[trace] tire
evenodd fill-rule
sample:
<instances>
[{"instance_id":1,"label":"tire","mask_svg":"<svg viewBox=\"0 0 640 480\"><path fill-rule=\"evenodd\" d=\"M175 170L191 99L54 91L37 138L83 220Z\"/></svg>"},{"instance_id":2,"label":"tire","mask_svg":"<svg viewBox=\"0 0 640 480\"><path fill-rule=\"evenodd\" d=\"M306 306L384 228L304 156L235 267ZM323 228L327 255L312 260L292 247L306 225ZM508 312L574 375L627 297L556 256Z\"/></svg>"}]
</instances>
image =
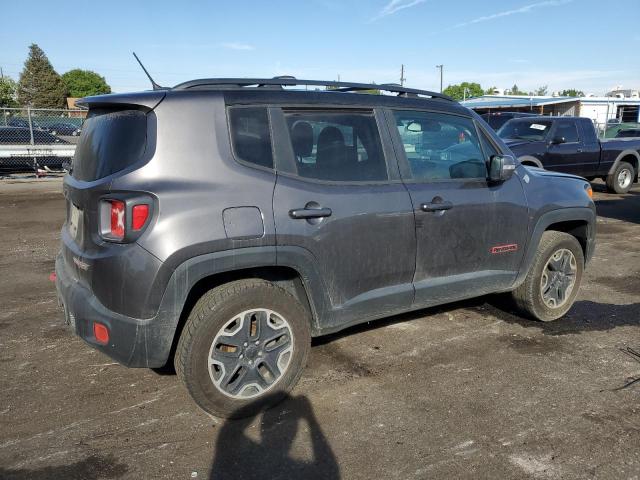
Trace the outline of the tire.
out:
<instances>
[{"instance_id":1,"label":"tire","mask_svg":"<svg viewBox=\"0 0 640 480\"><path fill-rule=\"evenodd\" d=\"M543 233L531 267L523 283L511 293L518 309L524 314L536 320L546 322L556 320L566 314L573 304L578 293L584 269L584 257L582 248L576 238L564 232L548 231ZM571 259L565 252L570 252L573 257L573 262L569 264L567 270L571 270L575 267L572 275L561 275L551 270L561 252L561 259ZM557 301L555 307L553 303L554 281L554 274L557 282L562 285L572 284L567 289L561 303ZM547 286L550 293L546 298L544 291ZM546 278L546 284L543 278L543 273ZM546 268L549 263L549 270Z\"/></svg>"},{"instance_id":2,"label":"tire","mask_svg":"<svg viewBox=\"0 0 640 480\"><path fill-rule=\"evenodd\" d=\"M238 418L252 415L279 402L296 385L306 364L310 347L310 318L307 311L296 298L275 284L259 279L245 279L231 282L208 291L196 303L187 319L178 343L174 362L177 375L184 383L196 404L210 415L226 418ZM277 335L281 335L277 341L264 341Z\"/></svg>"},{"instance_id":3,"label":"tire","mask_svg":"<svg viewBox=\"0 0 640 480\"><path fill-rule=\"evenodd\" d=\"M619 194L625 194L631 189L635 176L635 172L633 166L626 162L621 161L612 173L607 177L606 182L607 188L609 192Z\"/></svg>"}]
</instances>

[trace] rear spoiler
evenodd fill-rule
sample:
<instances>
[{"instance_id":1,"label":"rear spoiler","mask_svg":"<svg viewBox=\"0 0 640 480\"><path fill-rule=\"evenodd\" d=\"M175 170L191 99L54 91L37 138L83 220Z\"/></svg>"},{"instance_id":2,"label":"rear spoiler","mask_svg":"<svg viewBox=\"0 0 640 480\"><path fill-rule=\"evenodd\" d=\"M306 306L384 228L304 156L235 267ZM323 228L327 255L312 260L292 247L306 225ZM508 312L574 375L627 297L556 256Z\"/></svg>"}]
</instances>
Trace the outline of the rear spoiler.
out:
<instances>
[{"instance_id":1,"label":"rear spoiler","mask_svg":"<svg viewBox=\"0 0 640 480\"><path fill-rule=\"evenodd\" d=\"M147 91L135 93L114 94L101 95L86 97L79 100L75 103L82 108L124 108L128 109L148 111L152 110L163 100L166 95L166 91L162 90L156 90L154 91Z\"/></svg>"}]
</instances>

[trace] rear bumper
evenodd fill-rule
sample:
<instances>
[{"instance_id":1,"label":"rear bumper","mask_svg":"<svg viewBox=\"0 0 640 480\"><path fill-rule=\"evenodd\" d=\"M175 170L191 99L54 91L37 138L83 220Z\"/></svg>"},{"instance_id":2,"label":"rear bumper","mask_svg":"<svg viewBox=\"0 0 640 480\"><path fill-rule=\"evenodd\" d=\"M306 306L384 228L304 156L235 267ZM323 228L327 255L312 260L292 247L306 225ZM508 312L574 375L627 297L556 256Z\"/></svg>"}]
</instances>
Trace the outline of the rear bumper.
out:
<instances>
[{"instance_id":1,"label":"rear bumper","mask_svg":"<svg viewBox=\"0 0 640 480\"><path fill-rule=\"evenodd\" d=\"M110 310L100 303L94 294L75 277L73 272L66 268L62 255L58 255L55 266L58 297L65 310L65 318L75 333L95 348L103 352L123 365L131 367L161 367L165 364L169 356L178 318L175 309L160 309L157 315L150 319L138 319L119 314ZM93 325L96 321L105 325L109 330L109 343L103 346L97 342L93 332Z\"/></svg>"}]
</instances>

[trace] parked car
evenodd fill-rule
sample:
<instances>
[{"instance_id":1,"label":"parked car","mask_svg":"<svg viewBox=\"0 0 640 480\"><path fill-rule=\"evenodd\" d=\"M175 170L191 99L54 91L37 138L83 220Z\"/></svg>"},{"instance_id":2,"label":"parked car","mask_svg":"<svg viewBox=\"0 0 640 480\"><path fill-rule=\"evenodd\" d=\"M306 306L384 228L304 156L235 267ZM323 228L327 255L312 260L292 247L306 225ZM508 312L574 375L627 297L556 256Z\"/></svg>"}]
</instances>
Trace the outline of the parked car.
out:
<instances>
[{"instance_id":1,"label":"parked car","mask_svg":"<svg viewBox=\"0 0 640 480\"><path fill-rule=\"evenodd\" d=\"M537 115L533 113L515 112L492 112L483 114L481 116L493 129L497 131L501 127L508 121L514 118L532 117Z\"/></svg>"},{"instance_id":2,"label":"parked car","mask_svg":"<svg viewBox=\"0 0 640 480\"><path fill-rule=\"evenodd\" d=\"M89 109L70 172L63 184L68 216L61 233L61 251L56 260L56 287L68 323L86 342L125 365L136 367L161 367L171 361L195 402L208 413L224 417L246 415L278 400L296 384L305 365L311 338L391 315L496 292L511 292L522 314L547 322L563 317L576 299L584 269L594 250L596 214L589 183L577 176L522 167L497 135L476 114L443 94L393 86L281 79L213 79L190 81L169 89L91 97L80 102ZM282 86L329 87L334 90L296 90ZM385 90L395 95L356 94L365 90Z\"/></svg>"},{"instance_id":3,"label":"parked car","mask_svg":"<svg viewBox=\"0 0 640 480\"><path fill-rule=\"evenodd\" d=\"M601 178L605 180L609 191L618 194L628 192L634 182L638 181L638 174L640 162L640 140L598 140L593 123L588 118L574 117L555 117L542 116L534 118L516 119L507 122L498 132L498 136L503 139L522 164L582 176L590 180Z\"/></svg>"},{"instance_id":4,"label":"parked car","mask_svg":"<svg viewBox=\"0 0 640 480\"><path fill-rule=\"evenodd\" d=\"M6 126L13 127L27 128L28 129L30 128L29 121L23 118L13 116L6 119ZM31 121L31 125L34 130L43 130L42 126L36 121L32 119Z\"/></svg>"},{"instance_id":5,"label":"parked car","mask_svg":"<svg viewBox=\"0 0 640 480\"><path fill-rule=\"evenodd\" d=\"M605 138L616 138L618 133L621 131L629 129L636 129L640 128L640 123L632 122L626 122L624 123L619 123L613 126L610 126L605 130L604 135Z\"/></svg>"},{"instance_id":6,"label":"parked car","mask_svg":"<svg viewBox=\"0 0 640 480\"><path fill-rule=\"evenodd\" d=\"M58 122L47 126L46 130L52 134L55 135L78 136L81 132L81 129L76 125L72 123L64 122Z\"/></svg>"},{"instance_id":7,"label":"parked car","mask_svg":"<svg viewBox=\"0 0 640 480\"><path fill-rule=\"evenodd\" d=\"M29 128L17 127L0 127L0 144L17 144L31 144L31 132ZM68 144L68 142L47 132L40 130L33 130L33 136L34 144L38 145L51 144Z\"/></svg>"},{"instance_id":8,"label":"parked car","mask_svg":"<svg viewBox=\"0 0 640 480\"><path fill-rule=\"evenodd\" d=\"M635 128L637 129L627 129L621 130L616 134L615 138L640 138L640 128Z\"/></svg>"}]
</instances>

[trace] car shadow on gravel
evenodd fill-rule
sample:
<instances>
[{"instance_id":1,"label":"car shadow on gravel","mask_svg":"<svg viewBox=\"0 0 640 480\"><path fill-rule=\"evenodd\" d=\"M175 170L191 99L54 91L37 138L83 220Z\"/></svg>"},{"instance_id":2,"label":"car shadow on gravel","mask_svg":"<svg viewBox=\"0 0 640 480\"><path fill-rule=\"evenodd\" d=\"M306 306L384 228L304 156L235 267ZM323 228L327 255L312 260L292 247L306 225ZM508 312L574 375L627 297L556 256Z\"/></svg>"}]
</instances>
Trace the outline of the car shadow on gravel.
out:
<instances>
[{"instance_id":1,"label":"car shadow on gravel","mask_svg":"<svg viewBox=\"0 0 640 480\"><path fill-rule=\"evenodd\" d=\"M636 224L640 224L640 194L630 193L622 198L607 200L595 200L597 215L603 217L620 220L630 223Z\"/></svg>"},{"instance_id":2,"label":"car shadow on gravel","mask_svg":"<svg viewBox=\"0 0 640 480\"><path fill-rule=\"evenodd\" d=\"M577 301L564 317L553 322L538 322L523 317L514 312L509 300L498 296L488 299L483 308L486 312L499 319L508 323L519 325L526 328L535 328L541 330L543 334L557 336L593 331L604 331L623 326L640 326L640 303L626 304L619 305L615 304L600 303L591 301Z\"/></svg>"},{"instance_id":3,"label":"car shadow on gravel","mask_svg":"<svg viewBox=\"0 0 640 480\"><path fill-rule=\"evenodd\" d=\"M119 462L116 458L111 455L106 456L92 455L83 460L71 464L59 466L48 466L37 469L6 469L0 466L0 479L7 480L56 480L60 479L71 480L88 480L111 479L121 478L128 470L127 465Z\"/></svg>"},{"instance_id":4,"label":"car shadow on gravel","mask_svg":"<svg viewBox=\"0 0 640 480\"><path fill-rule=\"evenodd\" d=\"M272 478L319 479L333 480L340 478L339 467L335 456L316 418L309 400L304 396L288 397L270 410L263 406L269 404L269 400L259 402L259 411L247 417L235 420L227 420L221 428L214 451L215 453L210 472L210 480L239 479L246 480ZM312 461L301 460L298 455L293 455L294 442L300 435L310 439ZM235 412L234 416L243 416L254 409L255 404L251 403ZM255 430L252 426L259 415L263 415L258 423L259 435L255 435Z\"/></svg>"}]
</instances>

